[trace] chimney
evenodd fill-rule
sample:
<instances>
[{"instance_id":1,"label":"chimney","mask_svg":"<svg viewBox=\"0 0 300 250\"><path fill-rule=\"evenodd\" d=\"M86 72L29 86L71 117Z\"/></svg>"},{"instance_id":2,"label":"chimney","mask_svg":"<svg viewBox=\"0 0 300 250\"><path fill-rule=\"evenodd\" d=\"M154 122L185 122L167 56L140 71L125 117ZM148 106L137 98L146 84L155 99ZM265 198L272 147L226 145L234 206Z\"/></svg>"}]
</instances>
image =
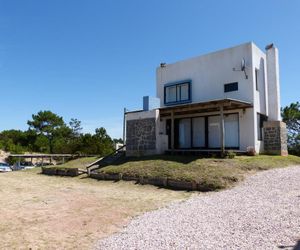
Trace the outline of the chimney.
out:
<instances>
[{"instance_id":1,"label":"chimney","mask_svg":"<svg viewBox=\"0 0 300 250\"><path fill-rule=\"evenodd\" d=\"M272 44L266 46L266 60L267 70L268 92L268 108L269 112L268 116L270 121L281 121L280 106L280 93L279 70L278 49Z\"/></svg>"}]
</instances>

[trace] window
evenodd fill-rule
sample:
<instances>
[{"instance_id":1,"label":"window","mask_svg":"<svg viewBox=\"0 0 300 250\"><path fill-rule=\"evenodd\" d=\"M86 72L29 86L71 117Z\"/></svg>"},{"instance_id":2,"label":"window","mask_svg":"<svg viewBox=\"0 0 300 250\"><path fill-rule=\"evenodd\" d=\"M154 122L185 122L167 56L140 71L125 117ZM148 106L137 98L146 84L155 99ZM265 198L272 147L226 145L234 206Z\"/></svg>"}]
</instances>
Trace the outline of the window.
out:
<instances>
[{"instance_id":1,"label":"window","mask_svg":"<svg viewBox=\"0 0 300 250\"><path fill-rule=\"evenodd\" d=\"M182 101L189 100L189 85L187 82L186 84L182 84L176 87L179 88L180 88L180 100Z\"/></svg>"},{"instance_id":2,"label":"window","mask_svg":"<svg viewBox=\"0 0 300 250\"><path fill-rule=\"evenodd\" d=\"M227 92L238 91L238 82L233 82L235 83L230 83L224 84L224 92Z\"/></svg>"},{"instance_id":3,"label":"window","mask_svg":"<svg viewBox=\"0 0 300 250\"><path fill-rule=\"evenodd\" d=\"M264 121L267 121L267 116L257 113L257 136L258 140L262 141L260 140L262 140L263 129L263 125Z\"/></svg>"},{"instance_id":4,"label":"window","mask_svg":"<svg viewBox=\"0 0 300 250\"><path fill-rule=\"evenodd\" d=\"M166 102L168 103L172 102L176 102L177 98L176 91L176 86L172 86L167 88L166 89Z\"/></svg>"},{"instance_id":5,"label":"window","mask_svg":"<svg viewBox=\"0 0 300 250\"><path fill-rule=\"evenodd\" d=\"M184 82L182 83L174 84L170 85L166 85L164 91L164 100L165 104L182 103L190 102L191 100L191 93L190 88L191 82Z\"/></svg>"},{"instance_id":6,"label":"window","mask_svg":"<svg viewBox=\"0 0 300 250\"><path fill-rule=\"evenodd\" d=\"M257 92L259 90L258 85L258 78L259 70L257 69L255 69L255 76L256 88Z\"/></svg>"}]
</instances>

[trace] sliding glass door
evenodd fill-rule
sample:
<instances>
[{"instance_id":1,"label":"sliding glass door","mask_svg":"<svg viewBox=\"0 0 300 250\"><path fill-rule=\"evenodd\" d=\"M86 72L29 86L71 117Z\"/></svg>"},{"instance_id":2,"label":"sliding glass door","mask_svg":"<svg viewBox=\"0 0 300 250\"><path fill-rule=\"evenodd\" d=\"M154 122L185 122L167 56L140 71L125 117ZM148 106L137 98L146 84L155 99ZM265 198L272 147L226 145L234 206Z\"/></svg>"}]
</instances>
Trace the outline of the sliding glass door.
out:
<instances>
[{"instance_id":1,"label":"sliding glass door","mask_svg":"<svg viewBox=\"0 0 300 250\"><path fill-rule=\"evenodd\" d=\"M221 147L220 136L220 116L209 116L208 119L208 147L211 148L219 148Z\"/></svg>"},{"instance_id":2,"label":"sliding glass door","mask_svg":"<svg viewBox=\"0 0 300 250\"><path fill-rule=\"evenodd\" d=\"M175 147L180 149L199 148L206 148L219 149L221 146L221 138L220 116L216 115L215 116L197 117L192 118L176 119L175 122ZM224 114L225 138L225 148L239 148L239 119L238 114Z\"/></svg>"},{"instance_id":3,"label":"sliding glass door","mask_svg":"<svg viewBox=\"0 0 300 250\"><path fill-rule=\"evenodd\" d=\"M238 148L239 146L239 119L238 114L232 114L228 115L225 115L224 119L225 127L225 147L230 148Z\"/></svg>"},{"instance_id":4,"label":"sliding glass door","mask_svg":"<svg viewBox=\"0 0 300 250\"><path fill-rule=\"evenodd\" d=\"M179 122L179 148L191 148L191 119L189 118L185 119L180 119Z\"/></svg>"},{"instance_id":5,"label":"sliding glass door","mask_svg":"<svg viewBox=\"0 0 300 250\"><path fill-rule=\"evenodd\" d=\"M192 136L193 140L192 145L194 148L198 148L205 147L205 118L203 117L192 118Z\"/></svg>"}]
</instances>

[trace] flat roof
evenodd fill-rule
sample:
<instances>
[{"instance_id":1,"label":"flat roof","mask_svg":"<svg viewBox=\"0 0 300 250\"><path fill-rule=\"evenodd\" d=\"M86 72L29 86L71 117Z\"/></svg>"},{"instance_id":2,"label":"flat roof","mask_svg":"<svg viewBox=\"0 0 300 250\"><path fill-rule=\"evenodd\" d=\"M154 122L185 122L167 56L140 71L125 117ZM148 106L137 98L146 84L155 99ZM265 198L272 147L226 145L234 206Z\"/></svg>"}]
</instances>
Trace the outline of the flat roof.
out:
<instances>
[{"instance_id":1,"label":"flat roof","mask_svg":"<svg viewBox=\"0 0 300 250\"><path fill-rule=\"evenodd\" d=\"M241 47L249 46L253 46L260 50L261 52L265 54L265 52L256 45L253 41L249 41L241 44L229 47L208 52L195 56L183 59L168 63L165 64L165 66L172 65L179 63L196 59L202 57L210 56L211 55L222 53L229 50L233 50L238 48ZM157 66L157 69L161 68L161 66Z\"/></svg>"},{"instance_id":2,"label":"flat roof","mask_svg":"<svg viewBox=\"0 0 300 250\"><path fill-rule=\"evenodd\" d=\"M126 111L125 114L136 113L140 112L144 112L146 110L135 110L133 111Z\"/></svg>"}]
</instances>

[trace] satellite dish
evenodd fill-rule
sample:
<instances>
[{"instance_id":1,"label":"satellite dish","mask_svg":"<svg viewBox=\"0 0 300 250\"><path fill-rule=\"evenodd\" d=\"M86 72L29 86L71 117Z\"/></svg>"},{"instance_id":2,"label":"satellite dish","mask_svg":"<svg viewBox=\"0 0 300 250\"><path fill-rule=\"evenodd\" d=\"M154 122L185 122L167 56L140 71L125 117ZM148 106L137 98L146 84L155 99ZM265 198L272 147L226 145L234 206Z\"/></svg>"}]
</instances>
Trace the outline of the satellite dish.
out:
<instances>
[{"instance_id":1,"label":"satellite dish","mask_svg":"<svg viewBox=\"0 0 300 250\"><path fill-rule=\"evenodd\" d=\"M245 71L246 66L245 63L245 59L243 58L241 62L241 71Z\"/></svg>"},{"instance_id":2,"label":"satellite dish","mask_svg":"<svg viewBox=\"0 0 300 250\"><path fill-rule=\"evenodd\" d=\"M241 69L239 69L233 68L233 71L243 71L245 75L245 79L248 79L248 76L246 72L246 63L244 57L241 61Z\"/></svg>"}]
</instances>

